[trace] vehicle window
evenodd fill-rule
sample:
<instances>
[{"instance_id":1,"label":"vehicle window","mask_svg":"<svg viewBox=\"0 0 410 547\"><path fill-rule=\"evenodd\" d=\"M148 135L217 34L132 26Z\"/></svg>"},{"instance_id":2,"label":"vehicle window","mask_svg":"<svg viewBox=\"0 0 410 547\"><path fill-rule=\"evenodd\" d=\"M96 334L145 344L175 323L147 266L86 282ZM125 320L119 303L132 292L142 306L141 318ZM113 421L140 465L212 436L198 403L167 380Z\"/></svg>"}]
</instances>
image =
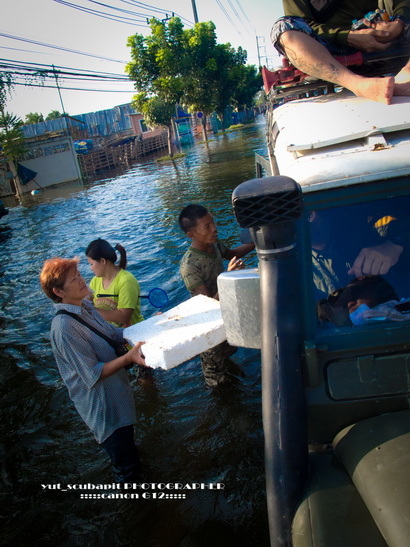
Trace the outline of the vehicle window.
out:
<instances>
[{"instance_id":1,"label":"vehicle window","mask_svg":"<svg viewBox=\"0 0 410 547\"><path fill-rule=\"evenodd\" d=\"M313 286L315 293L316 312L321 328L326 328L378 323L382 321L410 321L410 315L405 308L410 307L410 217L409 213L410 195L362 204L309 211L308 221L311 233Z\"/></svg>"}]
</instances>

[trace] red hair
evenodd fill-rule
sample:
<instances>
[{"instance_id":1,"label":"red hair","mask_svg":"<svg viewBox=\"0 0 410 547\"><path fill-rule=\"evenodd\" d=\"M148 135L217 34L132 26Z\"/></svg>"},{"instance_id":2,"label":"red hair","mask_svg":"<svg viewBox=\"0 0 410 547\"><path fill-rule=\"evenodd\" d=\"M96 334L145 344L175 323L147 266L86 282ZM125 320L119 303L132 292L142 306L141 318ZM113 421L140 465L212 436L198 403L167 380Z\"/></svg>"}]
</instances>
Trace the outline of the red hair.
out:
<instances>
[{"instance_id":1,"label":"red hair","mask_svg":"<svg viewBox=\"0 0 410 547\"><path fill-rule=\"evenodd\" d=\"M67 273L74 267L77 268L80 258L66 259L56 257L45 261L40 276L40 280L41 286L46 295L55 302L58 303L62 301L62 299L54 293L53 288L62 288L66 280Z\"/></svg>"}]
</instances>

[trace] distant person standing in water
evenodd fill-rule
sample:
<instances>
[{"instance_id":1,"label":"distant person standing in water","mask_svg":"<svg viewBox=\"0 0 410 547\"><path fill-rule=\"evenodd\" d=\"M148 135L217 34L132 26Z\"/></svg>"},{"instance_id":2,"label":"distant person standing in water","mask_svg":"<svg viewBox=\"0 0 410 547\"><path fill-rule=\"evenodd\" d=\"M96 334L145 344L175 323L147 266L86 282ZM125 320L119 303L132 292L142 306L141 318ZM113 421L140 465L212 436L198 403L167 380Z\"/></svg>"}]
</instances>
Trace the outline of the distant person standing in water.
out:
<instances>
[{"instance_id":1,"label":"distant person standing in water","mask_svg":"<svg viewBox=\"0 0 410 547\"><path fill-rule=\"evenodd\" d=\"M144 320L140 308L140 289L138 281L130 272L126 271L127 257L125 249L119 243L113 248L106 240L98 239L91 242L86 249L86 254L91 269L95 276L91 281L89 285L93 293L93 303L103 318L116 326L127 327ZM118 265L116 265L117 259L116 249L121 256Z\"/></svg>"}]
</instances>

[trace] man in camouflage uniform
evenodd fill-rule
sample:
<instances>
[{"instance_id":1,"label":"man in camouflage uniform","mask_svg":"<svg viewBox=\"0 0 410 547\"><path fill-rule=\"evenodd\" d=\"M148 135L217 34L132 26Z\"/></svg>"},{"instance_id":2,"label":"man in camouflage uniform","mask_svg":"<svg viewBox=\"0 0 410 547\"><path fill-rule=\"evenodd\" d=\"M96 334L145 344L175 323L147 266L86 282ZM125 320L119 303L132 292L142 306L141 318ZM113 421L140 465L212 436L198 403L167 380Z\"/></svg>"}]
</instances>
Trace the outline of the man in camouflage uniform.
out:
<instances>
[{"instance_id":1,"label":"man in camouflage uniform","mask_svg":"<svg viewBox=\"0 0 410 547\"><path fill-rule=\"evenodd\" d=\"M192 241L190 247L182 258L180 266L180 272L187 289L192 296L202 294L219 300L217 284L217 276L224 271L223 259L229 260L228 271L240 269L244 267L240 258L254 249L254 243L244 244L231 250L217 239L217 229L212 216L204 206L192 204L184 208L179 217L179 224L182 229ZM226 341L213 348L200 354L203 372L206 384L213 387L226 381L226 359L235 352L237 348L230 346Z\"/></svg>"}]
</instances>

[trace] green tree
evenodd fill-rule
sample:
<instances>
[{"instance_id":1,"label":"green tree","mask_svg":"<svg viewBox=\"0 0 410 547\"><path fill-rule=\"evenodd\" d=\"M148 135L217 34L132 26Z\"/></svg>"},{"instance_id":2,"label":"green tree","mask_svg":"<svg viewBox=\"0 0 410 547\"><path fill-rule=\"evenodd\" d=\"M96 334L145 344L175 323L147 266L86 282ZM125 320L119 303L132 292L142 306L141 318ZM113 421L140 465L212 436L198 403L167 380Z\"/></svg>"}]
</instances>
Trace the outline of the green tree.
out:
<instances>
[{"instance_id":1,"label":"green tree","mask_svg":"<svg viewBox=\"0 0 410 547\"><path fill-rule=\"evenodd\" d=\"M143 92L133 97L132 105L135 109L143 114L146 122L150 125L155 127L158 126L166 126L168 131L168 150L171 158L173 155L171 139L171 123L172 117L175 113L175 102L168 102L162 99L157 96L149 97Z\"/></svg>"},{"instance_id":2,"label":"green tree","mask_svg":"<svg viewBox=\"0 0 410 547\"><path fill-rule=\"evenodd\" d=\"M255 100L255 105L259 107L260 107L266 104L267 98L266 94L263 88L258 92L256 93Z\"/></svg>"},{"instance_id":3,"label":"green tree","mask_svg":"<svg viewBox=\"0 0 410 547\"><path fill-rule=\"evenodd\" d=\"M239 64L245 64L247 53L240 48L236 51L228 44L217 44L215 26L212 22L198 23L192 29L184 30L180 18L173 18L166 22L151 19L151 35L147 37L137 34L128 39L132 61L126 66L126 71L134 82L137 91L146 95L146 97L155 96L165 103L180 103L190 111L202 111L204 128L206 127L206 116L216 110L221 114L230 103L233 90L234 80L229 77L229 70Z\"/></svg>"},{"instance_id":4,"label":"green tree","mask_svg":"<svg viewBox=\"0 0 410 547\"><path fill-rule=\"evenodd\" d=\"M22 129L22 123L21 119L3 110L0 110L0 144L2 149L1 152L7 160L17 160L17 158L25 152L25 141Z\"/></svg>"},{"instance_id":5,"label":"green tree","mask_svg":"<svg viewBox=\"0 0 410 547\"><path fill-rule=\"evenodd\" d=\"M63 117L63 114L61 113L57 110L52 110L46 117L45 119L46 121L53 120Z\"/></svg>"},{"instance_id":6,"label":"green tree","mask_svg":"<svg viewBox=\"0 0 410 547\"><path fill-rule=\"evenodd\" d=\"M175 106L180 100L183 93L183 68L186 62L184 58L185 54L183 26L179 18L173 18L167 23L154 18L150 20L151 35L147 37L139 34L129 37L127 44L131 49L132 62L128 63L125 70L134 82L134 86L139 93L133 98L133 106L142 113L147 121L153 125L165 125L168 130L168 149L172 157L171 137L172 117L175 113Z\"/></svg>"},{"instance_id":7,"label":"green tree","mask_svg":"<svg viewBox=\"0 0 410 547\"><path fill-rule=\"evenodd\" d=\"M6 72L1 74L0 75L0 111L3 113L6 107L7 100L11 93L13 88L13 84L12 77L11 73Z\"/></svg>"},{"instance_id":8,"label":"green tree","mask_svg":"<svg viewBox=\"0 0 410 547\"><path fill-rule=\"evenodd\" d=\"M0 107L0 142L1 154L6 160L13 175L13 178L18 181L18 177L17 173L16 164L17 159L26 151L24 135L22 131L22 127L23 123L21 119L9 113L4 110L4 103ZM18 186L16 186L15 190L19 196Z\"/></svg>"},{"instance_id":9,"label":"green tree","mask_svg":"<svg viewBox=\"0 0 410 547\"><path fill-rule=\"evenodd\" d=\"M232 103L232 98L236 90L238 83L236 74L241 72L245 67L247 53L240 46L237 51L229 44L221 44L216 47L215 56L216 64L218 68L216 73L212 75L212 79L210 84L215 91L215 99L216 105L215 110L222 124L222 131L225 127L225 122L224 115L226 110Z\"/></svg>"},{"instance_id":10,"label":"green tree","mask_svg":"<svg viewBox=\"0 0 410 547\"><path fill-rule=\"evenodd\" d=\"M234 79L235 83L231 101L232 106L238 109L246 109L254 104L256 94L260 92L263 85L262 76L254 65L243 65L235 67L232 71L231 76Z\"/></svg>"},{"instance_id":11,"label":"green tree","mask_svg":"<svg viewBox=\"0 0 410 547\"><path fill-rule=\"evenodd\" d=\"M26 114L24 122L26 125L38 123L44 121L44 118L42 114L41 113L33 112L35 113L29 112L31 113Z\"/></svg>"},{"instance_id":12,"label":"green tree","mask_svg":"<svg viewBox=\"0 0 410 547\"><path fill-rule=\"evenodd\" d=\"M204 130L206 126L206 116L215 110L224 128L224 112L231 102L231 98L236 84L235 80L231 75L232 70L245 64L247 56L247 52L240 47L236 50L229 43L223 44L217 44L215 26L212 22L196 24L194 28L186 31L188 39L188 56L192 61L189 72L188 82L185 86L186 91L183 98L190 107L203 111L205 115L203 119Z\"/></svg>"},{"instance_id":13,"label":"green tree","mask_svg":"<svg viewBox=\"0 0 410 547\"><path fill-rule=\"evenodd\" d=\"M169 102L178 102L183 92L182 76L185 56L183 26L179 18L172 18L166 23L153 18L150 22L151 35L147 37L137 34L129 38L127 44L131 49L132 62L128 63L125 70L133 81L137 91L158 96Z\"/></svg>"},{"instance_id":14,"label":"green tree","mask_svg":"<svg viewBox=\"0 0 410 547\"><path fill-rule=\"evenodd\" d=\"M224 128L224 111L229 106L234 88L235 82L230 75L231 70L238 65L242 66L246 61L246 52L240 46L237 51L229 44L217 44L215 26L212 22L196 24L194 28L186 31L188 56L191 61L184 85L185 91L182 101L192 110L201 110L204 114L202 120L205 139L206 117L215 110Z\"/></svg>"},{"instance_id":15,"label":"green tree","mask_svg":"<svg viewBox=\"0 0 410 547\"><path fill-rule=\"evenodd\" d=\"M184 94L182 100L185 107L189 110L195 112L199 111L203 113L201 120L203 129L204 139L207 140L206 127L207 117L217 108L217 102L215 90L213 84L214 77L218 70L218 65L214 55L217 44L216 40L215 25L211 22L198 23L191 29L186 30L186 49L190 62L185 71Z\"/></svg>"}]
</instances>

